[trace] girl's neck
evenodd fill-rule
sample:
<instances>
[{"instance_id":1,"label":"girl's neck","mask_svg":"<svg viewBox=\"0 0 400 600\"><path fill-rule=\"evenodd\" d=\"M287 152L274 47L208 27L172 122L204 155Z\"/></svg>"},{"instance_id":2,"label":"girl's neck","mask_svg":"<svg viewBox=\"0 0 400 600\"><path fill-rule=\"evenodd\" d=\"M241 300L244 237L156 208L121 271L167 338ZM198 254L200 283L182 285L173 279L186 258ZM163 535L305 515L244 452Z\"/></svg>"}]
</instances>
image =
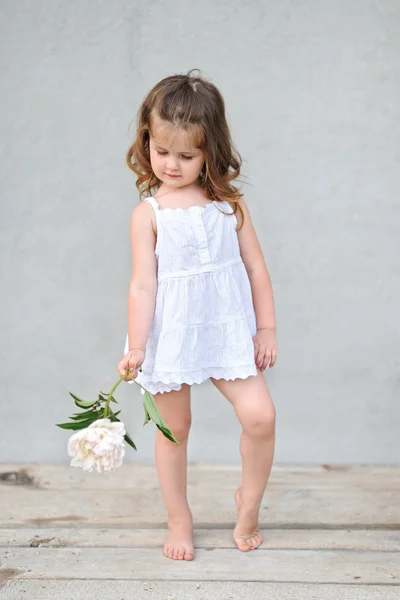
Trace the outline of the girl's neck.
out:
<instances>
[{"instance_id":1,"label":"girl's neck","mask_svg":"<svg viewBox=\"0 0 400 600\"><path fill-rule=\"evenodd\" d=\"M157 198L163 197L167 195L177 199L183 196L187 199L190 198L195 201L197 199L201 201L205 199L205 200L209 200L204 189L197 184L193 184L179 188L174 188L169 186L163 183L158 189L154 197Z\"/></svg>"}]
</instances>

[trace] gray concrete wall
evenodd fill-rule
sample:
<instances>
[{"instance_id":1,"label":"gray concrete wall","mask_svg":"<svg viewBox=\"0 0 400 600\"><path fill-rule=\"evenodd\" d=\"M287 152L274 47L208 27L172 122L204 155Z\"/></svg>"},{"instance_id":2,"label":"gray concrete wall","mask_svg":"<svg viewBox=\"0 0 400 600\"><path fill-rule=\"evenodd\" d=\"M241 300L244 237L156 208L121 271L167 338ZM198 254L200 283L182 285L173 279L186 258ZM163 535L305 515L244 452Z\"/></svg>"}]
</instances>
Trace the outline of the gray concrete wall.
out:
<instances>
[{"instance_id":1,"label":"gray concrete wall","mask_svg":"<svg viewBox=\"0 0 400 600\"><path fill-rule=\"evenodd\" d=\"M275 289L280 354L276 367L266 375L277 408L278 422L276 461L318 463L399 463L400 387L399 240L400 6L398 0L212 1L98 1L2 0L0 5L1 139L1 386L0 461L66 460L67 433L53 426L71 414L73 405L68 389L86 398L110 389L119 376L114 368L122 355L126 332L126 300L130 274L129 217L137 201L133 176L123 163L133 132L131 125L143 94L162 77L197 67L219 87L225 96L233 137L245 160L245 195L253 214ZM193 388L193 430L188 453L191 460L239 461L239 428L232 409L209 382ZM125 383L118 391L125 422L138 445L139 453L128 450L127 459L153 461L154 430L151 424L142 429L141 395Z\"/></svg>"}]
</instances>

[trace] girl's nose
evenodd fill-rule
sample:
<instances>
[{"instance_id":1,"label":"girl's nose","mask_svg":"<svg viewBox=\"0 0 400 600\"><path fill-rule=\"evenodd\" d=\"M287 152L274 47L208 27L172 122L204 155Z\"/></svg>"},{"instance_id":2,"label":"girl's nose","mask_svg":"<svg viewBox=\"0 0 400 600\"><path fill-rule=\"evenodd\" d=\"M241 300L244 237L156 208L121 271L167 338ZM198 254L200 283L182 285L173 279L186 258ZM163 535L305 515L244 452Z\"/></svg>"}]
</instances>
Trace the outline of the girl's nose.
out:
<instances>
[{"instance_id":1,"label":"girl's nose","mask_svg":"<svg viewBox=\"0 0 400 600\"><path fill-rule=\"evenodd\" d=\"M173 171L178 170L178 163L177 159L170 156L169 156L167 161L166 166L169 171Z\"/></svg>"}]
</instances>

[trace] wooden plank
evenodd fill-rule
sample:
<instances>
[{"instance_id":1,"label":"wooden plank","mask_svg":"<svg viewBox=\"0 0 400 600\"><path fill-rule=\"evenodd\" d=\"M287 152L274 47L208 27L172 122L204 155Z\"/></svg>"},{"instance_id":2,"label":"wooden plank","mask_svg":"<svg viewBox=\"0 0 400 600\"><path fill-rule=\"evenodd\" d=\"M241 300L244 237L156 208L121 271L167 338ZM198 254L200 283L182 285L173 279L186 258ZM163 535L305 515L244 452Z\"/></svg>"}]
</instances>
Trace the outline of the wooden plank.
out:
<instances>
[{"instance_id":1,"label":"wooden plank","mask_svg":"<svg viewBox=\"0 0 400 600\"><path fill-rule=\"evenodd\" d=\"M277 550L259 549L245 554L233 549L198 549L195 561L174 561L166 558L161 551L145 548L27 548L13 547L5 552L2 569L17 570L19 579L124 579L132 580L223 581L245 581L323 583L355 583L392 585L400 581L400 567L399 552L372 552L292 550Z\"/></svg>"},{"instance_id":2,"label":"wooden plank","mask_svg":"<svg viewBox=\"0 0 400 600\"><path fill-rule=\"evenodd\" d=\"M325 600L384 600L399 600L399 588L394 586L352 585L269 583L256 583L250 582L242 583L220 582L134 581L111 580L99 581L31 580L12 580L5 583L0 593L3 600L20 600L24 598L31 600L95 600L102 598L125 600L247 600L265 600L269 598L284 600L313 600L317 598Z\"/></svg>"},{"instance_id":3,"label":"wooden plank","mask_svg":"<svg viewBox=\"0 0 400 600\"><path fill-rule=\"evenodd\" d=\"M393 599L398 597L400 580L400 508L400 469L391 467L351 467L339 468L275 466L262 506L261 521L264 525L265 544L255 552L244 554L235 550L230 534L236 517L233 493L240 481L240 465L189 465L189 497L195 520L196 561L190 562L170 561L163 556L162 547L165 535L165 512L154 465L129 464L109 475L88 474L67 465L29 465L25 471L21 465L0 465L0 488L5 508L0 518L0 544L3 556L0 572L0 597L16 600L24 597L33 600L67 599L88 600L100 597L161 600L199 600L264 599L268 596L291 600L337 600ZM7 471L19 477L1 477Z\"/></svg>"},{"instance_id":4,"label":"wooden plank","mask_svg":"<svg viewBox=\"0 0 400 600\"><path fill-rule=\"evenodd\" d=\"M48 528L22 528L18 529L10 528L0 529L0 547L24 546L29 547L32 543L47 547L151 547L155 548L162 547L167 532L166 529L140 529L114 528ZM311 550L326 549L337 550L400 551L400 532L393 531L333 530L284 530L268 529L261 530L264 538L263 548L276 549L296 549ZM231 530L195 529L195 548L234 548Z\"/></svg>"},{"instance_id":5,"label":"wooden plank","mask_svg":"<svg viewBox=\"0 0 400 600\"><path fill-rule=\"evenodd\" d=\"M125 462L118 470L107 474L88 473L76 468L70 467L68 463L38 464L32 463L0 464L0 484L4 474L22 471L34 480L33 485L40 488L64 490L73 489L118 489L135 490L139 487L145 489L151 489L159 486L154 464L129 463ZM334 467L311 466L273 465L269 485L270 489L314 489L341 488L344 492L347 485L351 488L370 489L380 489L390 491L400 491L400 466L356 466ZM241 465L225 465L190 463L188 467L188 484L194 488L205 484L220 486L224 489L234 489L240 481Z\"/></svg>"},{"instance_id":6,"label":"wooden plank","mask_svg":"<svg viewBox=\"0 0 400 600\"><path fill-rule=\"evenodd\" d=\"M86 489L46 490L5 485L2 489L3 507L0 516L0 525L52 526L69 523L138 526L144 527L165 524L166 514L160 489L108 490L101 493ZM400 528L400 497L395 493L378 490L362 491L333 489L328 493L324 490L289 489L276 495L269 490L265 493L260 512L260 525L266 527L346 528L353 527ZM233 496L234 488L227 490L217 486L213 488L205 481L188 491L189 501L196 524L228 527L234 524L236 512Z\"/></svg>"}]
</instances>

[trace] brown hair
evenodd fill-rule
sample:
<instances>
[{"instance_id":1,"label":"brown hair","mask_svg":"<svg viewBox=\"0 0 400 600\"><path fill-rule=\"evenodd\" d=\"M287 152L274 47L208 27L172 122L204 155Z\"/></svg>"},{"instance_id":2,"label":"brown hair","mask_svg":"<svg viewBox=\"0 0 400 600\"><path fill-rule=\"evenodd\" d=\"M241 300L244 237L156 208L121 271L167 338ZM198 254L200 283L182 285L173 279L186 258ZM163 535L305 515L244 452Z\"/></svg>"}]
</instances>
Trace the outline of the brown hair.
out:
<instances>
[{"instance_id":1,"label":"brown hair","mask_svg":"<svg viewBox=\"0 0 400 600\"><path fill-rule=\"evenodd\" d=\"M126 158L129 167L138 177L136 183L141 199L146 192L151 195L153 190L159 188L160 182L151 169L149 142L151 127L151 119L153 111L163 120L188 131L192 125L201 132L197 145L205 154L205 163L199 177L199 183L206 191L208 198L219 201L229 201L235 214L238 210L243 220L243 211L239 203L242 194L231 182L239 176L242 163L241 157L233 145L225 114L225 105L221 93L212 83L197 75L192 75L194 68L185 75L175 75L164 78L152 88L145 98L138 112L136 139L128 150Z\"/></svg>"}]
</instances>

